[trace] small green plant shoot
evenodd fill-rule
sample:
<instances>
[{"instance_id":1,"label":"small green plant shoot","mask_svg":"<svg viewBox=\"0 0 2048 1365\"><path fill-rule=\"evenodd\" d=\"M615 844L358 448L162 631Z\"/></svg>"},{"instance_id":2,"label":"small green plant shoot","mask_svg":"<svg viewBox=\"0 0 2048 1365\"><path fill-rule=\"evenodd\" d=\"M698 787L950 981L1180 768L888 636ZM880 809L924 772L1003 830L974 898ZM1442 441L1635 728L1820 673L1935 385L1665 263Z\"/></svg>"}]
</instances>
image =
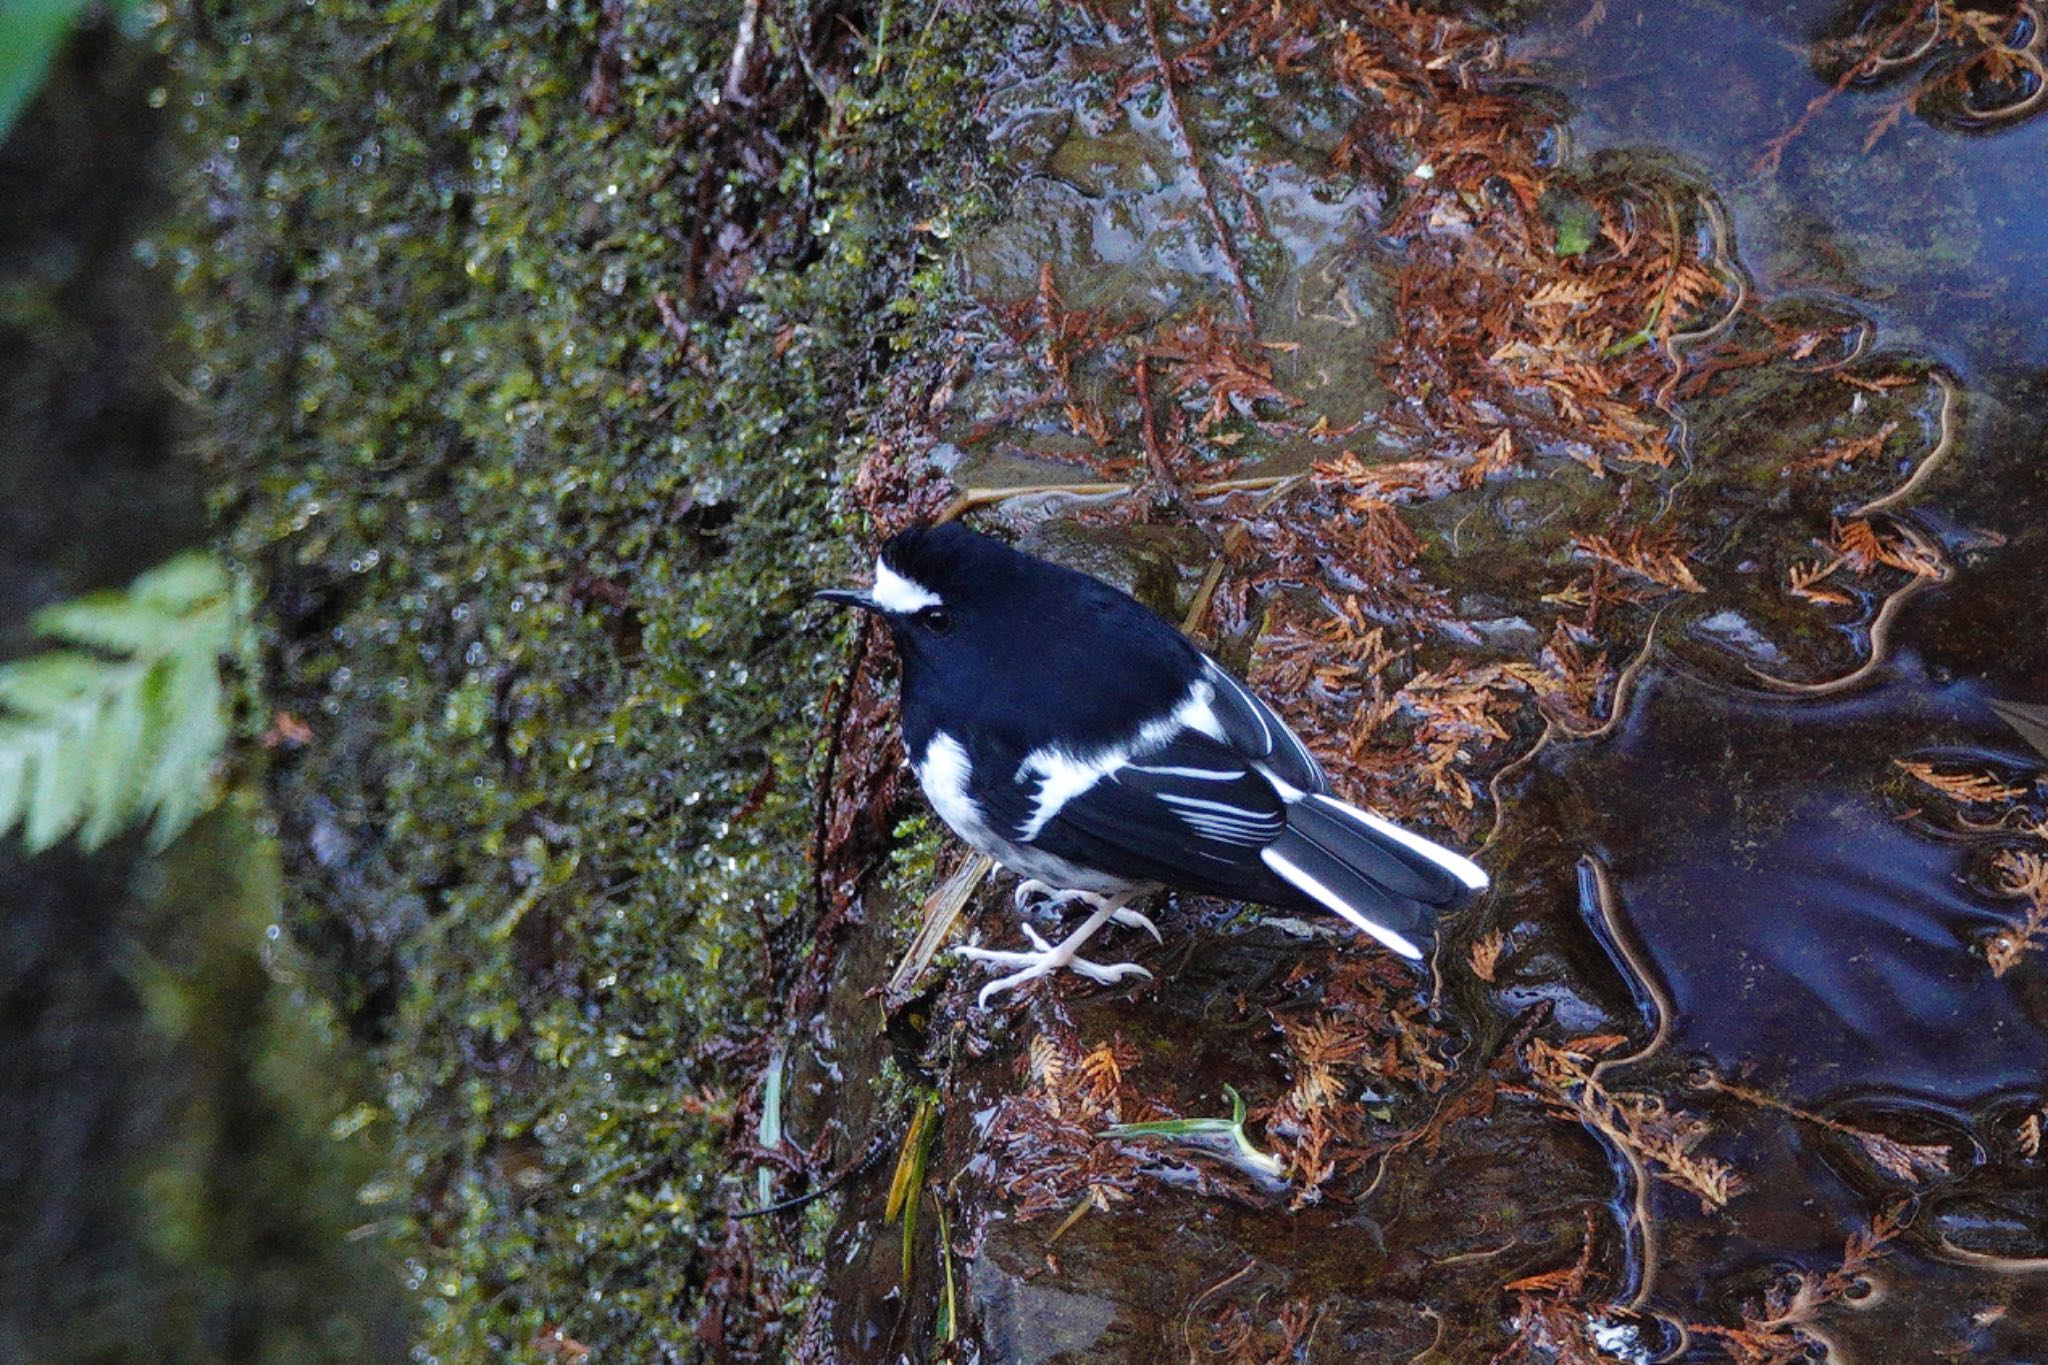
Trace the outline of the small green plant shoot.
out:
<instances>
[{"instance_id":1,"label":"small green plant shoot","mask_svg":"<svg viewBox=\"0 0 2048 1365\"><path fill-rule=\"evenodd\" d=\"M1264 1151L1252 1142L1245 1129L1247 1106L1233 1086L1225 1085L1225 1091L1232 1105L1232 1118L1186 1119L1117 1124L1103 1130L1096 1136L1103 1138L1163 1137L1211 1149L1246 1171L1272 1179L1282 1177L1285 1164L1278 1156Z\"/></svg>"}]
</instances>

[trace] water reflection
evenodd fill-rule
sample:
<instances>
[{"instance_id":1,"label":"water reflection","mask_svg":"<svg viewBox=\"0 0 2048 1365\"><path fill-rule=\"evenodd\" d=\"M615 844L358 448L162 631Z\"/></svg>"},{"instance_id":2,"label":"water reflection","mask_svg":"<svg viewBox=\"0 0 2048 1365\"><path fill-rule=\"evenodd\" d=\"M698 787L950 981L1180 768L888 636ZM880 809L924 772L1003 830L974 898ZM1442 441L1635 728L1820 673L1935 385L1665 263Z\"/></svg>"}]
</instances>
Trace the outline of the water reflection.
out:
<instances>
[{"instance_id":1,"label":"water reflection","mask_svg":"<svg viewBox=\"0 0 2048 1365\"><path fill-rule=\"evenodd\" d=\"M1813 43L1841 42L1863 22L1863 7L1813 1L1739 4L1705 0L1604 1L1597 5L1562 4L1515 40L1519 51L1537 54L1573 103L1572 137L1583 151L1648 145L1681 155L1704 166L1733 211L1746 259L1766 291L1815 290L1847 297L1880 322L1887 343L1928 350L1975 380L2008 380L2048 363L2048 276L2038 266L2048 251L2048 225L2038 168L2048 163L2048 118L2030 117L1975 135L1939 126L1908 110L1866 151L1877 122L1909 92L1893 84L1853 86L1818 110L1771 169L1758 170L1758 160L1829 86L1816 71Z\"/></svg>"},{"instance_id":2,"label":"water reflection","mask_svg":"<svg viewBox=\"0 0 2048 1365\"><path fill-rule=\"evenodd\" d=\"M1862 696L1824 705L1739 696L1669 673L1650 683L1614 742L1572 755L1558 765L1585 793L1595 841L1612 871L1622 914L1643 944L1676 1013L1670 1046L1805 1105L1875 1089L1893 1090L1964 1106L2011 1087L2036 1083L2048 1067L2048 1000L2024 973L1996 978L1977 949L1978 939L2004 915L1968 884L1969 850L1905 820L1880 795L1896 780L1895 757L1973 730L1996 744L1998 721L1975 684L1934 685L1907 660L1885 684Z\"/></svg>"}]
</instances>

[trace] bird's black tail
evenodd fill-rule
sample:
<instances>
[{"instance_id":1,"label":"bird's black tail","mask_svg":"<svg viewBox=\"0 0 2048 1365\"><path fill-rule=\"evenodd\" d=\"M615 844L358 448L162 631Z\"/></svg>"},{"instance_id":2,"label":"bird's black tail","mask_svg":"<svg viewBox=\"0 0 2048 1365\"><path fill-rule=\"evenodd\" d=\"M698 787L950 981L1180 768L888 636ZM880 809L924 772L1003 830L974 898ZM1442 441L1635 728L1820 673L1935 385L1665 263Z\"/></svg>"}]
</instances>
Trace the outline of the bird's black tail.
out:
<instances>
[{"instance_id":1,"label":"bird's black tail","mask_svg":"<svg viewBox=\"0 0 2048 1365\"><path fill-rule=\"evenodd\" d=\"M1419 960L1426 955L1436 912L1455 906L1488 885L1485 873L1471 861L1385 820L1324 795L1308 793L1288 805L1286 829L1261 852L1269 870L1320 905L1347 920L1403 956Z\"/></svg>"}]
</instances>

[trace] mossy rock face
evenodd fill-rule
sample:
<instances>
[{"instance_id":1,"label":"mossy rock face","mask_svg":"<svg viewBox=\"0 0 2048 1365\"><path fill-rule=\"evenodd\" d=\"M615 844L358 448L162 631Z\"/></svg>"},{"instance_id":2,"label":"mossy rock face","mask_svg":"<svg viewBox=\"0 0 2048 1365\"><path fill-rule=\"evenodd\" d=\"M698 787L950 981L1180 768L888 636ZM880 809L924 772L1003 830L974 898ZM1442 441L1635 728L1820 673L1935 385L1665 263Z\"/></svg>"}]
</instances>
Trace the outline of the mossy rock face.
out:
<instances>
[{"instance_id":1,"label":"mossy rock face","mask_svg":"<svg viewBox=\"0 0 2048 1365\"><path fill-rule=\"evenodd\" d=\"M969 39L991 16L799 6L318 7L260 2L180 11L164 34L201 159L187 201L192 237L177 245L196 364L184 378L219 417L209 439L235 554L267 583L272 697L314 732L275 766L294 930L314 947L357 1035L375 1047L413 1224L399 1241L426 1309L428 1347L439 1359L527 1359L582 1342L612 1360L769 1354L801 1297L786 1244L727 1232L725 1210L754 1193L725 1175L732 1120L767 1067L782 998L809 968L813 894L808 858L820 701L844 664L844 624L807 606L811 590L854 574L856 529L835 498L864 444L886 364L927 344L938 277L917 224L933 209L972 222L979 174L956 145L959 107L998 49Z\"/></svg>"}]
</instances>

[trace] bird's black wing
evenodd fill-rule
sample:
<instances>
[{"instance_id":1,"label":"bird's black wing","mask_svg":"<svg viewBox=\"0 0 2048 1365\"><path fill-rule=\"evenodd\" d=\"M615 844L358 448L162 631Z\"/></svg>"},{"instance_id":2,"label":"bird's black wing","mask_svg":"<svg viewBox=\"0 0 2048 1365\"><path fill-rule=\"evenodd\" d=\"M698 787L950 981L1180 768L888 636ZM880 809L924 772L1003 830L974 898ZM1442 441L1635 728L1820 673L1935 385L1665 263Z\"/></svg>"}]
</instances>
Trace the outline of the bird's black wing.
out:
<instances>
[{"instance_id":1,"label":"bird's black wing","mask_svg":"<svg viewBox=\"0 0 2048 1365\"><path fill-rule=\"evenodd\" d=\"M1454 906L1486 883L1483 873L1463 858L1317 790L1283 794L1267 774L1277 769L1270 756L1249 760L1233 743L1187 728L1157 747L1125 759L1082 784L1032 778L995 785L987 812L1009 838L1076 865L1133 881L1155 882L1203 894L1335 913L1410 959L1424 956L1438 910Z\"/></svg>"},{"instance_id":2,"label":"bird's black wing","mask_svg":"<svg viewBox=\"0 0 2048 1365\"><path fill-rule=\"evenodd\" d=\"M1328 780L1310 751L1272 709L1223 668L1204 655L1203 676L1215 691L1210 705L1231 747L1248 760L1256 761L1281 780L1305 792L1327 792Z\"/></svg>"},{"instance_id":3,"label":"bird's black wing","mask_svg":"<svg viewBox=\"0 0 2048 1365\"><path fill-rule=\"evenodd\" d=\"M1260 859L1261 850L1285 830L1288 810L1272 783L1229 746L1190 729L1110 770L1083 790L1059 802L1054 813L1032 826L1043 810L1038 786L1025 783L991 812L1014 837L1029 831L1033 847L1080 865L1136 881L1158 882L1197 892L1284 905L1301 900Z\"/></svg>"}]
</instances>

